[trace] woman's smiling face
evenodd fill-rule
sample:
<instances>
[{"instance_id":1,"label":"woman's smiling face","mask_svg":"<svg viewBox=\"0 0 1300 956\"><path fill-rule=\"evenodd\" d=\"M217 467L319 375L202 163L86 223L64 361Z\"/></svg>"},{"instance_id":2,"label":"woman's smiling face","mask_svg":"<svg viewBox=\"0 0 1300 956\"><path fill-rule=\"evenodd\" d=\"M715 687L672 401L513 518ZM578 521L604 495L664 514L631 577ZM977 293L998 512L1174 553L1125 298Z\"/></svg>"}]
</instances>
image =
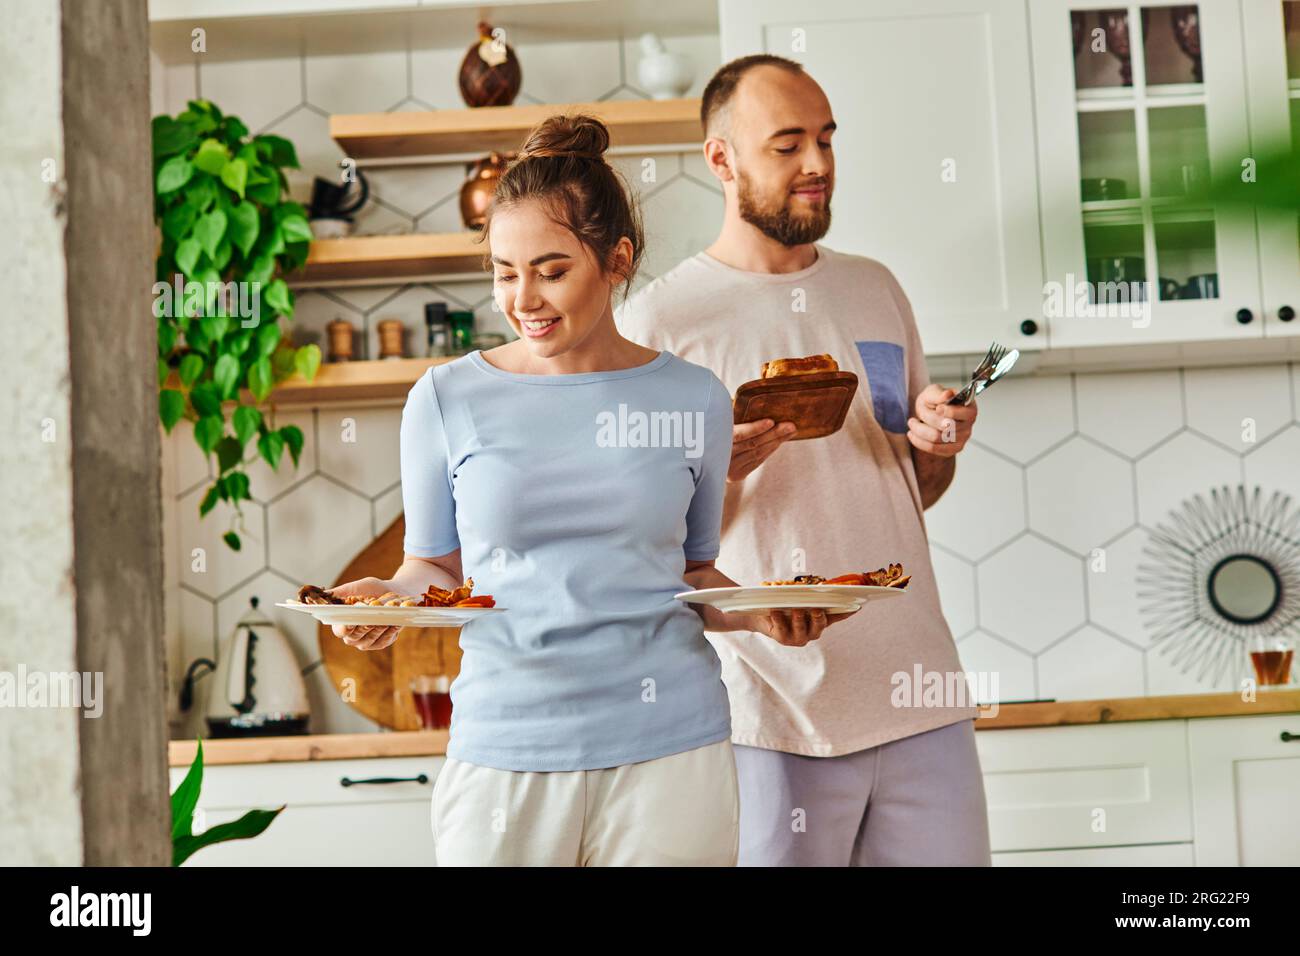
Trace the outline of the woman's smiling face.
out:
<instances>
[{"instance_id":1,"label":"woman's smiling face","mask_svg":"<svg viewBox=\"0 0 1300 956\"><path fill-rule=\"evenodd\" d=\"M533 354L539 357L555 357L581 344L611 309L612 287L619 277L605 273L592 253L569 229L554 221L539 201L529 200L492 211L489 240L494 271L494 298L509 322Z\"/></svg>"}]
</instances>

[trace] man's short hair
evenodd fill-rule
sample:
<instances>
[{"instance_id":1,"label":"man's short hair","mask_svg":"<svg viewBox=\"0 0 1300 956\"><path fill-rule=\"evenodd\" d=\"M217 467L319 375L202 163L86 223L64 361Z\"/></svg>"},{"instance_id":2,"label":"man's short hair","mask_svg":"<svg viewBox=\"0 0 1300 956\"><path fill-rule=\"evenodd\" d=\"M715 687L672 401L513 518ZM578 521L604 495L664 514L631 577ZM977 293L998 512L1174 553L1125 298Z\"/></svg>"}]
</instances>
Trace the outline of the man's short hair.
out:
<instances>
[{"instance_id":1,"label":"man's short hair","mask_svg":"<svg viewBox=\"0 0 1300 956\"><path fill-rule=\"evenodd\" d=\"M803 73L803 66L796 61L772 54L754 54L736 59L722 66L713 76L705 87L701 104L701 120L705 138L711 135L710 127L717 124L720 114L724 114L742 78L752 69L762 66L773 66L797 74Z\"/></svg>"}]
</instances>

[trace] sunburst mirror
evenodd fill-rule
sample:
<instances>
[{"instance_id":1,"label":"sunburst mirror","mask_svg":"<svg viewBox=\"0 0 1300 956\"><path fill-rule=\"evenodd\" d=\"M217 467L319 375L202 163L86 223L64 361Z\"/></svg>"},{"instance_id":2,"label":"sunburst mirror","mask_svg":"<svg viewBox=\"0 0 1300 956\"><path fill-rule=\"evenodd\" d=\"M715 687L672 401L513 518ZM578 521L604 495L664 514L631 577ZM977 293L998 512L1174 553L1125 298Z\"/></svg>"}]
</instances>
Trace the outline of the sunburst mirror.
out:
<instances>
[{"instance_id":1,"label":"sunburst mirror","mask_svg":"<svg viewBox=\"0 0 1300 956\"><path fill-rule=\"evenodd\" d=\"M1152 644L1185 674L1195 669L1197 679L1217 684L1229 669L1244 669L1249 655L1259 684L1287 683L1300 609L1300 513L1289 496L1277 491L1268 496L1258 487L1248 490L1241 485L1216 488L1181 503L1151 534L1136 578L1142 613L1153 635Z\"/></svg>"}]
</instances>

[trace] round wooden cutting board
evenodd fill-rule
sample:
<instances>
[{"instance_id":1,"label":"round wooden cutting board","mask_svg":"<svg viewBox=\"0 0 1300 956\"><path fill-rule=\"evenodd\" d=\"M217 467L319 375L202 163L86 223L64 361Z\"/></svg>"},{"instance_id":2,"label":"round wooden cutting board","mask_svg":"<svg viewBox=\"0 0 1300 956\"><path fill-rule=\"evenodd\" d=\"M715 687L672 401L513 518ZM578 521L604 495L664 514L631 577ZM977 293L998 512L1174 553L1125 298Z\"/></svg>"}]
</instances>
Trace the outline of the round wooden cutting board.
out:
<instances>
[{"instance_id":1,"label":"round wooden cutting board","mask_svg":"<svg viewBox=\"0 0 1300 956\"><path fill-rule=\"evenodd\" d=\"M393 645L378 651L363 651L344 644L327 625L318 625L318 636L323 662L336 689L342 698L367 717L383 726L396 730L421 730L409 685L415 676L445 674L452 679L459 673L461 654L459 643L460 628L403 628ZM403 558L404 516L399 516L385 531L358 554L333 584L339 584L368 576L387 578L401 565Z\"/></svg>"}]
</instances>

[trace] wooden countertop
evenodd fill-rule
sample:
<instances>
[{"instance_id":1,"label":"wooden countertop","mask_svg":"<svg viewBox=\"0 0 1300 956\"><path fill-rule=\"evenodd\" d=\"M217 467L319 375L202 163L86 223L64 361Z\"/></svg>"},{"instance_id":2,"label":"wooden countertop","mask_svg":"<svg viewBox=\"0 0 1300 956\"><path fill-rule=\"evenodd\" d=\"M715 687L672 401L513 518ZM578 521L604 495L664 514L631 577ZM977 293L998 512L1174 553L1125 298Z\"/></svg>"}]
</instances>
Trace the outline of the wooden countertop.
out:
<instances>
[{"instance_id":1,"label":"wooden countertop","mask_svg":"<svg viewBox=\"0 0 1300 956\"><path fill-rule=\"evenodd\" d=\"M1177 695L1093 700L1000 704L996 714L979 718L975 724L977 730L989 730L1153 720L1300 713L1300 690L1261 691L1254 702L1244 702L1238 694ZM205 765L308 761L320 760L444 755L448 739L447 731L413 731L234 739L204 739ZM169 741L169 765L186 768L193 760L197 748L194 740ZM1295 730L1300 734L1300 719Z\"/></svg>"}]
</instances>

